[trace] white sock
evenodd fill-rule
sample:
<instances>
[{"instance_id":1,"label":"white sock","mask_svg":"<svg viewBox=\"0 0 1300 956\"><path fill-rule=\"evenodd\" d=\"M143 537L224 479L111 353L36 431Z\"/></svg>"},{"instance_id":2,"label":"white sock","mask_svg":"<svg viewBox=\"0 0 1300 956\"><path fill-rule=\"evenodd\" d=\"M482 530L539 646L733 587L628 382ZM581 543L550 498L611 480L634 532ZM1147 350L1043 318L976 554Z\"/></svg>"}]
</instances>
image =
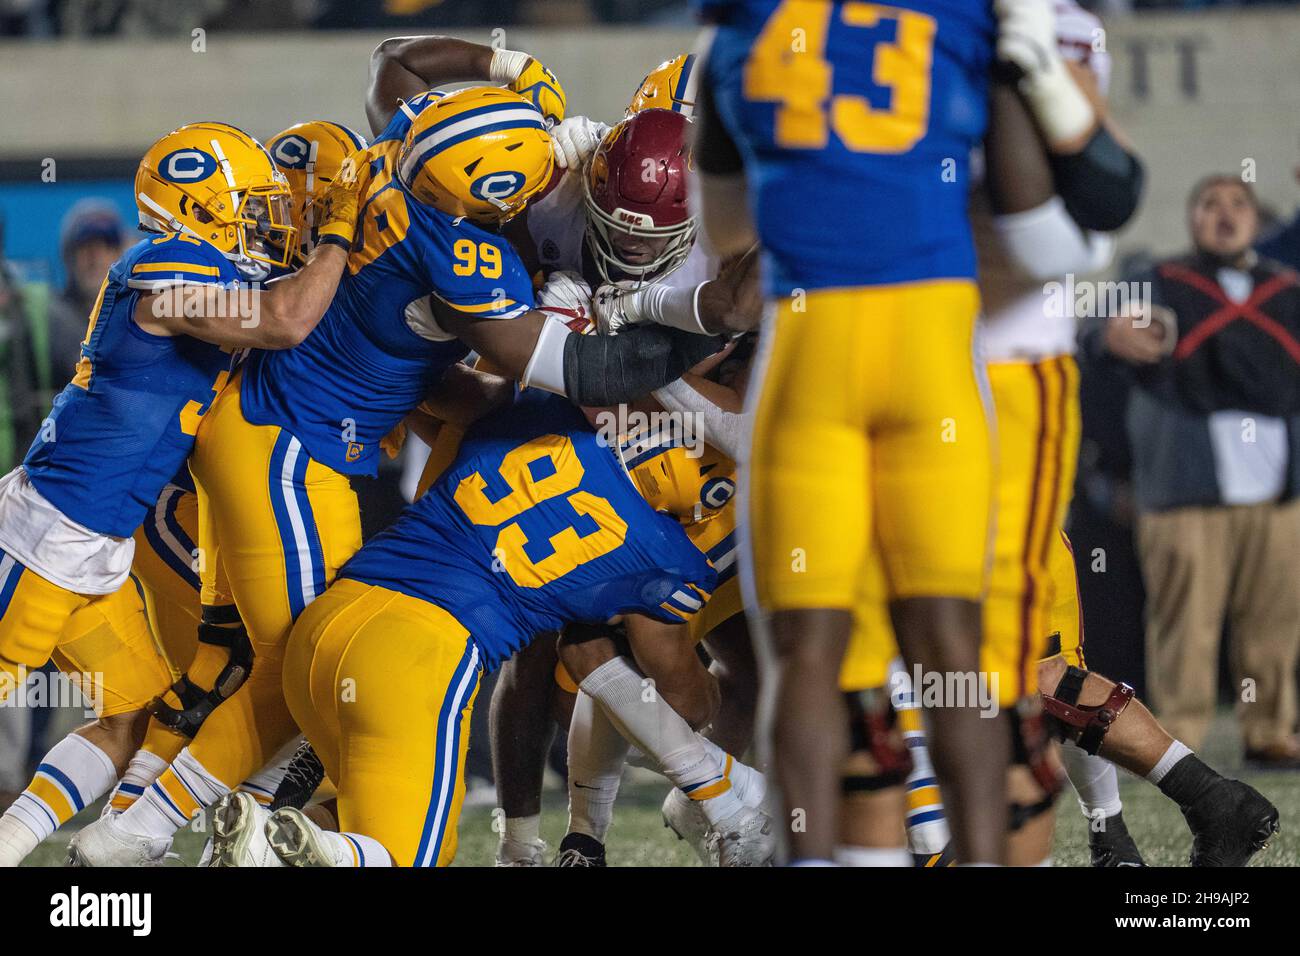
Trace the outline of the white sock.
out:
<instances>
[{"instance_id":1,"label":"white sock","mask_svg":"<svg viewBox=\"0 0 1300 956\"><path fill-rule=\"evenodd\" d=\"M912 757L913 767L906 780L906 795L907 807L905 824L909 846L913 853L930 856L940 853L947 847L951 839L936 775L930 757L920 709L916 702L908 682L893 698L905 742Z\"/></svg>"},{"instance_id":2,"label":"white sock","mask_svg":"<svg viewBox=\"0 0 1300 956\"><path fill-rule=\"evenodd\" d=\"M186 746L165 772L145 791L144 795L117 817L119 825L128 832L156 839L172 838L176 830L190 823L203 809L215 803L230 790L198 762Z\"/></svg>"},{"instance_id":3,"label":"white sock","mask_svg":"<svg viewBox=\"0 0 1300 956\"><path fill-rule=\"evenodd\" d=\"M893 848L872 848L843 845L834 849L834 860L838 865L848 867L913 867L911 852L905 847Z\"/></svg>"},{"instance_id":4,"label":"white sock","mask_svg":"<svg viewBox=\"0 0 1300 956\"><path fill-rule=\"evenodd\" d=\"M264 807L271 803L293 760L305 738L299 735L287 742L271 759L263 768L242 782L236 789L250 794Z\"/></svg>"},{"instance_id":5,"label":"white sock","mask_svg":"<svg viewBox=\"0 0 1300 956\"><path fill-rule=\"evenodd\" d=\"M647 755L639 748L630 745L625 761L628 766L644 769L659 773L660 769L658 762L653 758Z\"/></svg>"},{"instance_id":6,"label":"white sock","mask_svg":"<svg viewBox=\"0 0 1300 956\"><path fill-rule=\"evenodd\" d=\"M1180 761L1194 752L1179 740L1174 740L1164 754L1153 768L1147 775L1146 779L1153 784L1158 785L1166 774Z\"/></svg>"},{"instance_id":7,"label":"white sock","mask_svg":"<svg viewBox=\"0 0 1300 956\"><path fill-rule=\"evenodd\" d=\"M10 822L0 829L0 864L15 865L60 826L112 788L117 780L117 773L112 760L103 750L82 736L72 733L60 740L42 759L30 784L8 809L2 819Z\"/></svg>"},{"instance_id":8,"label":"white sock","mask_svg":"<svg viewBox=\"0 0 1300 956\"><path fill-rule=\"evenodd\" d=\"M743 809L743 805L732 789L725 767L709 751L701 737L651 688L647 694L641 673L633 669L626 659L619 657L602 664L582 682L581 688L600 704L614 725L627 740L658 762L660 772L698 804L712 825L719 823Z\"/></svg>"},{"instance_id":9,"label":"white sock","mask_svg":"<svg viewBox=\"0 0 1300 956\"><path fill-rule=\"evenodd\" d=\"M568 737L568 752L569 832L583 833L604 844L612 820L613 810L629 745L602 708L589 694L580 689L575 704Z\"/></svg>"},{"instance_id":10,"label":"white sock","mask_svg":"<svg viewBox=\"0 0 1300 956\"><path fill-rule=\"evenodd\" d=\"M1122 810L1116 768L1111 762L1099 756L1089 754L1072 742L1066 741L1059 750L1070 782L1076 791L1083 815L1090 820L1113 816Z\"/></svg>"},{"instance_id":11,"label":"white sock","mask_svg":"<svg viewBox=\"0 0 1300 956\"><path fill-rule=\"evenodd\" d=\"M540 840L540 814L514 818L505 818L502 836L502 841L527 845L532 844Z\"/></svg>"},{"instance_id":12,"label":"white sock","mask_svg":"<svg viewBox=\"0 0 1300 956\"><path fill-rule=\"evenodd\" d=\"M149 751L138 750L132 758L126 770L105 807L105 813L124 811L143 795L145 788L154 782L167 768L167 762L161 757Z\"/></svg>"},{"instance_id":13,"label":"white sock","mask_svg":"<svg viewBox=\"0 0 1300 956\"><path fill-rule=\"evenodd\" d=\"M392 868L394 864L391 856L381 843L373 838L357 833L344 833L336 834L323 830L319 831L336 846L336 856L343 861L342 865L372 868Z\"/></svg>"},{"instance_id":14,"label":"white sock","mask_svg":"<svg viewBox=\"0 0 1300 956\"><path fill-rule=\"evenodd\" d=\"M750 807L760 807L766 795L766 781L764 775L756 769L744 763L707 738L701 737L703 744L710 753L726 770L734 791L743 804Z\"/></svg>"}]
</instances>

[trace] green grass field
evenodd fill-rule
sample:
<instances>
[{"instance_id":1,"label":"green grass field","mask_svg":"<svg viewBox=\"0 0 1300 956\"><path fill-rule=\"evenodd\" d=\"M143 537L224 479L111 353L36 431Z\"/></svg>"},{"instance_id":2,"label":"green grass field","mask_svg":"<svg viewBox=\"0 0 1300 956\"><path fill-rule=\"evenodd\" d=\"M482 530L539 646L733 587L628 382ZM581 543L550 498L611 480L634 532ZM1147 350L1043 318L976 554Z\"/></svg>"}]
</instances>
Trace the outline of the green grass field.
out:
<instances>
[{"instance_id":1,"label":"green grass field","mask_svg":"<svg viewBox=\"0 0 1300 956\"><path fill-rule=\"evenodd\" d=\"M700 864L689 847L663 826L659 810L667 785L639 782L625 787L618 804L607 850L610 865L645 866L692 866ZM1282 829L1253 865L1300 867L1300 773L1241 773L1235 756L1231 720L1223 718L1216 725L1213 741L1203 754L1217 769L1251 783L1279 807ZM1186 866L1191 837L1176 806L1151 785L1120 772L1125 821L1150 866ZM1054 859L1058 866L1087 866L1087 826L1071 790L1067 788L1058 804ZM497 840L490 808L470 808L461 816L457 866L490 866L493 861ZM24 865L59 866L65 861L67 841L78 826L94 820L99 806L89 809L39 848ZM543 835L554 849L565 829L565 798L560 790L548 790L544 796ZM183 830L173 847L186 865L195 864L207 834Z\"/></svg>"}]
</instances>

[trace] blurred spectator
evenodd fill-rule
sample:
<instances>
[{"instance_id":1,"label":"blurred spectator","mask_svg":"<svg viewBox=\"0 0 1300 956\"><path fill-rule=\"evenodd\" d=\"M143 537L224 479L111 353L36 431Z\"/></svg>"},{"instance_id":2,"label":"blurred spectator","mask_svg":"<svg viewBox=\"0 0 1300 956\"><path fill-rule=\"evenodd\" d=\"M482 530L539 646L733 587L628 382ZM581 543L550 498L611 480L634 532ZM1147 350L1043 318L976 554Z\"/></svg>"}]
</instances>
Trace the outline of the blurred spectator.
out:
<instances>
[{"instance_id":1,"label":"blurred spectator","mask_svg":"<svg viewBox=\"0 0 1300 956\"><path fill-rule=\"evenodd\" d=\"M1189 221L1193 253L1157 263L1148 276L1150 301L1114 316L1086 321L1080 341L1091 360L1106 358L1129 368L1133 381L1126 418L1132 456L1138 551L1147 593L1147 687L1150 701L1171 734L1196 748L1203 740L1215 706L1218 649L1225 616L1230 626L1230 658L1247 761L1260 766L1300 768L1300 748L1294 735L1297 714L1295 674L1300 645L1300 592L1293 579L1300 560L1300 292L1295 273L1254 253L1259 211L1251 186L1231 175L1202 179L1190 196Z\"/></svg>"},{"instance_id":2,"label":"blurred spectator","mask_svg":"<svg viewBox=\"0 0 1300 956\"><path fill-rule=\"evenodd\" d=\"M6 473L18 463L36 432L45 411L45 398L36 385L36 361L32 351L28 316L19 282L14 271L3 258L4 238L4 223L0 219L0 473Z\"/></svg>"},{"instance_id":3,"label":"blurred spectator","mask_svg":"<svg viewBox=\"0 0 1300 956\"><path fill-rule=\"evenodd\" d=\"M120 215L110 202L85 198L73 205L63 219L60 231L60 253L66 276L66 286L50 304L48 342L49 370L44 379L56 390L61 389L71 377L80 355L80 346L86 334L89 316L107 272L123 251L125 231Z\"/></svg>"}]
</instances>

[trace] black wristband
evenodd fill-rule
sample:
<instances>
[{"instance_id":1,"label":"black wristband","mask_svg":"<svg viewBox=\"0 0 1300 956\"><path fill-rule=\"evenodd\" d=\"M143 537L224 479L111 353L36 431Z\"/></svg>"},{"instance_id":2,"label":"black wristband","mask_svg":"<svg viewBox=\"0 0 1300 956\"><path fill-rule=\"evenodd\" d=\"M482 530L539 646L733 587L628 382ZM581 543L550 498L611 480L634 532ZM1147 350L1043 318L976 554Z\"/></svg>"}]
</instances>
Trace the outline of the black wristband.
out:
<instances>
[{"instance_id":1,"label":"black wristband","mask_svg":"<svg viewBox=\"0 0 1300 956\"><path fill-rule=\"evenodd\" d=\"M1081 228L1101 232L1111 232L1121 227L1133 216L1141 197L1145 177L1143 166L1137 157L1123 148L1102 125L1079 153L1067 155L1052 155L1051 162L1056 192L1062 199L1070 215Z\"/></svg>"}]
</instances>

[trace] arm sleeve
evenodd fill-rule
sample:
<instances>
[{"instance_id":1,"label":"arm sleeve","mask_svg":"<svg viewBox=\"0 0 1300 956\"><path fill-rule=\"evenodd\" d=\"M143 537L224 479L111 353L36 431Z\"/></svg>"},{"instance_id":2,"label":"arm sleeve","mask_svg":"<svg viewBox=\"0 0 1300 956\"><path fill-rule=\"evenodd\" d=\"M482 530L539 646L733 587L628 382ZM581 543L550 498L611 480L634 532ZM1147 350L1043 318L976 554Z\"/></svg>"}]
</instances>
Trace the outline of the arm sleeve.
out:
<instances>
[{"instance_id":1,"label":"arm sleeve","mask_svg":"<svg viewBox=\"0 0 1300 956\"><path fill-rule=\"evenodd\" d=\"M698 415L697 421L702 422L703 440L734 461L738 459L744 435L744 418L742 414L727 411L716 405L680 378L653 392L654 398L668 411L683 414Z\"/></svg>"},{"instance_id":2,"label":"arm sleeve","mask_svg":"<svg viewBox=\"0 0 1300 956\"><path fill-rule=\"evenodd\" d=\"M1141 198L1145 177L1144 169L1139 159L1118 143L1103 125L1079 153L1051 156L1056 193L1062 198L1071 217L1083 228L1103 232L1116 231L1131 219Z\"/></svg>"},{"instance_id":3,"label":"arm sleeve","mask_svg":"<svg viewBox=\"0 0 1300 956\"><path fill-rule=\"evenodd\" d=\"M1071 218L1062 199L1056 195L1040 206L1022 212L995 216L994 225L1005 249L1013 262L1028 277L1038 281L1056 279L1067 273L1090 273L1099 271L1108 265L1114 252L1114 241L1108 234L1085 231Z\"/></svg>"}]
</instances>

